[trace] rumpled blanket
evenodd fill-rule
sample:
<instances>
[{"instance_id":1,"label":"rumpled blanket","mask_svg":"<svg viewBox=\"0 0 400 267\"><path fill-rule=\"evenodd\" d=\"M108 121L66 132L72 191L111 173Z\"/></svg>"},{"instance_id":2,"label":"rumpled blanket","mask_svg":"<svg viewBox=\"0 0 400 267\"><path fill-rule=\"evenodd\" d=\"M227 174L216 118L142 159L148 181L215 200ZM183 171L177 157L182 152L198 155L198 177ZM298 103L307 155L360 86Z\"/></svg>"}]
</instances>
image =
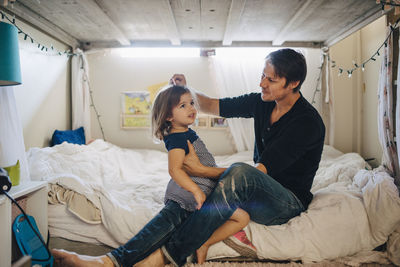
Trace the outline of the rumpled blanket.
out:
<instances>
[{"instance_id":1,"label":"rumpled blanket","mask_svg":"<svg viewBox=\"0 0 400 267\"><path fill-rule=\"evenodd\" d=\"M48 202L51 204L63 204L67 206L68 210L79 218L87 223L92 224L101 224L101 213L99 208L98 208L83 195L76 192L72 190L68 189L56 184L50 184L50 188L48 194Z\"/></svg>"}]
</instances>

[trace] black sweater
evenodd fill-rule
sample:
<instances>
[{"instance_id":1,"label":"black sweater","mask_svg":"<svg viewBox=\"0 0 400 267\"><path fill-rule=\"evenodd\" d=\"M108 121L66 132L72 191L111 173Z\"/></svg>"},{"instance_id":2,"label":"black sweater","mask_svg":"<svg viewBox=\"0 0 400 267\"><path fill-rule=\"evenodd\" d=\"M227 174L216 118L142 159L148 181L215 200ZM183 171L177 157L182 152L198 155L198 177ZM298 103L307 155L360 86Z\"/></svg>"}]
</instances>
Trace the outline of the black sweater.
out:
<instances>
[{"instance_id":1,"label":"black sweater","mask_svg":"<svg viewBox=\"0 0 400 267\"><path fill-rule=\"evenodd\" d=\"M318 168L321 157L324 142L325 132L325 127L321 118L316 110L302 95L296 102L291 109L276 122L271 125L270 120L271 114L275 105L275 101L269 102L262 101L260 93L253 93L236 97L220 99L219 104L220 112L220 116L228 118L237 117L254 118L255 139L254 162L263 164L266 168L269 175L285 187L293 192L301 201L306 209L313 198L310 191L315 174Z\"/></svg>"}]
</instances>

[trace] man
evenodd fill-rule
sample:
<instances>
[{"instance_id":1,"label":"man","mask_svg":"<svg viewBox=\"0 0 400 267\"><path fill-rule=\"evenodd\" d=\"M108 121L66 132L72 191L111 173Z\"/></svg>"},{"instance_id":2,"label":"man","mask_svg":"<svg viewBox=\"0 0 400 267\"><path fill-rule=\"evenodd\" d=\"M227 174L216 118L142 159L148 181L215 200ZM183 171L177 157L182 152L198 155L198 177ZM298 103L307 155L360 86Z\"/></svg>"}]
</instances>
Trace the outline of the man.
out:
<instances>
[{"instance_id":1,"label":"man","mask_svg":"<svg viewBox=\"0 0 400 267\"><path fill-rule=\"evenodd\" d=\"M198 93L198 98L201 110L205 112L224 117L237 117L254 118L255 136L256 142L254 160L256 164L256 169L243 163L235 164L223 172L220 181L220 185L206 201L201 210L197 211L179 228L162 248L162 254L174 264L181 265L185 263L185 259L206 241L211 234L228 219L235 210L240 207L248 213L252 221L266 225L281 224L298 215L307 208L312 199L311 186L321 158L325 134L325 128L321 118L316 110L306 101L299 91L306 76L306 63L303 55L291 49L280 49L267 56L260 83L261 93L254 93L233 98L213 99ZM194 174L201 174L207 177L220 175L223 170L216 168L208 168L197 163L194 159L188 163L188 172ZM174 75L172 79L176 84L186 84L185 77L181 75Z\"/></svg>"}]
</instances>

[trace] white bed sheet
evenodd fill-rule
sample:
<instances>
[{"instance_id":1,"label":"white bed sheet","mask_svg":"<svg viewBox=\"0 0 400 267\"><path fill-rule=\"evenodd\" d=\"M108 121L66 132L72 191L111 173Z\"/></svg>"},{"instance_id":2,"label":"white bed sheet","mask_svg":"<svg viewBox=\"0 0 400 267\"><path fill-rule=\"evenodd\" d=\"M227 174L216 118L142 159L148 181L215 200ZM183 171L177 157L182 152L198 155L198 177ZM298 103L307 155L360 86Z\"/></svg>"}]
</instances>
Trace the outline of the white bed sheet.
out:
<instances>
[{"instance_id":1,"label":"white bed sheet","mask_svg":"<svg viewBox=\"0 0 400 267\"><path fill-rule=\"evenodd\" d=\"M119 244L106 229L103 224L92 224L86 223L81 220L69 211L65 205L61 204L48 204L48 222L50 234L51 237L60 237L75 241L77 241L94 244L103 244L107 245L111 247L118 247Z\"/></svg>"},{"instance_id":2,"label":"white bed sheet","mask_svg":"<svg viewBox=\"0 0 400 267\"><path fill-rule=\"evenodd\" d=\"M383 172L362 171L367 165L358 154L353 153L343 154L329 146L325 146L322 160L315 179L312 190L315 196L307 211L283 225L268 227L251 222L245 230L249 238L257 248L259 258L282 260L301 260L305 262L326 260L351 255L360 251L371 250L384 242L400 220L400 202L397 189L393 183L393 179ZM120 243L124 243L136 233L161 209L165 188L169 178L167 170L167 154L159 151L123 149L101 140L97 140L88 146L82 146L64 143L55 147L29 150L28 155L31 176L33 180L46 180L85 195L101 211L103 226L106 231L97 241L113 246ZM85 232L92 233L72 223L62 225L50 216L49 221L50 229L69 239L79 236L84 240ZM243 152L234 155L215 158L220 166L228 166L234 162L251 162L252 152ZM240 255L221 242L210 248L208 258L236 256ZM89 234L85 237L97 236Z\"/></svg>"}]
</instances>

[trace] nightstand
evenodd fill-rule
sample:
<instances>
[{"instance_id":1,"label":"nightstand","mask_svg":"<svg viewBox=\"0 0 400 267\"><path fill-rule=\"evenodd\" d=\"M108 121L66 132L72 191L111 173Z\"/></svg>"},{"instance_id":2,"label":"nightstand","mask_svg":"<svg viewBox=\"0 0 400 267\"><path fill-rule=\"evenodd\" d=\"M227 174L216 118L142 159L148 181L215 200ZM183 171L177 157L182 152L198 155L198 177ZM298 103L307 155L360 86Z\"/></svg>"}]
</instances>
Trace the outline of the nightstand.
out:
<instances>
[{"instance_id":1,"label":"nightstand","mask_svg":"<svg viewBox=\"0 0 400 267\"><path fill-rule=\"evenodd\" d=\"M47 240L48 228L48 216L47 211L48 207L47 188L47 181L30 181L28 182L24 182L17 186L13 186L8 193L11 196L15 199L22 197L26 197L26 213L34 217L37 225L42 236L45 241ZM12 223L11 218L12 208L12 202L4 195L0 195L0 267L7 267L11 266L12 252Z\"/></svg>"}]
</instances>

